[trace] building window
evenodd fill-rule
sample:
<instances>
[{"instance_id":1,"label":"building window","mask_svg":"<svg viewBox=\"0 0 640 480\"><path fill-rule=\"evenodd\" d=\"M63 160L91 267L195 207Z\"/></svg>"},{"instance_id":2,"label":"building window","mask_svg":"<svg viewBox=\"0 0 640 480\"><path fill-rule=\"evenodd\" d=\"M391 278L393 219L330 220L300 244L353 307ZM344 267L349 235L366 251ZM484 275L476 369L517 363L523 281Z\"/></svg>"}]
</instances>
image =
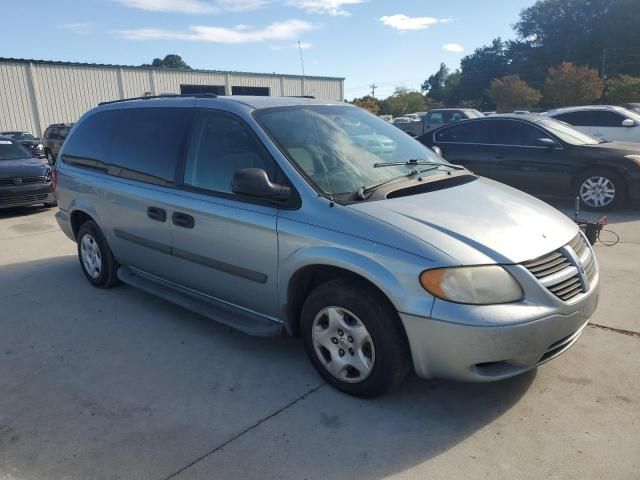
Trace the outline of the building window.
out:
<instances>
[{"instance_id":1,"label":"building window","mask_svg":"<svg viewBox=\"0 0 640 480\"><path fill-rule=\"evenodd\" d=\"M232 95L238 95L261 96L269 96L269 87L260 87L238 86L232 86Z\"/></svg>"},{"instance_id":2,"label":"building window","mask_svg":"<svg viewBox=\"0 0 640 480\"><path fill-rule=\"evenodd\" d=\"M225 95L225 87L218 85L180 85L181 94L207 94L209 93L219 95Z\"/></svg>"}]
</instances>

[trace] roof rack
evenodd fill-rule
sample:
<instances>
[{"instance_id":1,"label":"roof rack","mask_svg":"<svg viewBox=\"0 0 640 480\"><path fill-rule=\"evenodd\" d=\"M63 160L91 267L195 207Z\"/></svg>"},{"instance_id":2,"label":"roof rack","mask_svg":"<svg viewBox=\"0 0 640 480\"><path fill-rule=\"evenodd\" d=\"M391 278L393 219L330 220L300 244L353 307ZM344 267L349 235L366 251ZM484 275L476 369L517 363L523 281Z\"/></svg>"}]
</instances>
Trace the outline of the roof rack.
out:
<instances>
[{"instance_id":1,"label":"roof rack","mask_svg":"<svg viewBox=\"0 0 640 480\"><path fill-rule=\"evenodd\" d=\"M121 99L110 101L100 102L98 105L100 106L117 103L136 100L145 100L161 98L217 98L218 95L211 93L199 93L197 94L165 94L136 97Z\"/></svg>"},{"instance_id":2,"label":"roof rack","mask_svg":"<svg viewBox=\"0 0 640 480\"><path fill-rule=\"evenodd\" d=\"M295 98L312 99L316 99L316 97L315 96L307 95L288 95L290 96L286 96L286 98Z\"/></svg>"}]
</instances>

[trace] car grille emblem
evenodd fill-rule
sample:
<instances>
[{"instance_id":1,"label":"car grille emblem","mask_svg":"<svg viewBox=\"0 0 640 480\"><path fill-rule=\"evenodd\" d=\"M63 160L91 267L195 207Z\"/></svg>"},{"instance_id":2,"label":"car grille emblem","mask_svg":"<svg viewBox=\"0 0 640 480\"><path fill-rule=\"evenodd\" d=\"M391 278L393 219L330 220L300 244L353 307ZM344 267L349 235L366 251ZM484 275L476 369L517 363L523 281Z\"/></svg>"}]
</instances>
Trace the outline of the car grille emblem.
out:
<instances>
[{"instance_id":1,"label":"car grille emblem","mask_svg":"<svg viewBox=\"0 0 640 480\"><path fill-rule=\"evenodd\" d=\"M13 181L14 184L17 185L21 185L23 183L23 179L21 178L14 178Z\"/></svg>"}]
</instances>

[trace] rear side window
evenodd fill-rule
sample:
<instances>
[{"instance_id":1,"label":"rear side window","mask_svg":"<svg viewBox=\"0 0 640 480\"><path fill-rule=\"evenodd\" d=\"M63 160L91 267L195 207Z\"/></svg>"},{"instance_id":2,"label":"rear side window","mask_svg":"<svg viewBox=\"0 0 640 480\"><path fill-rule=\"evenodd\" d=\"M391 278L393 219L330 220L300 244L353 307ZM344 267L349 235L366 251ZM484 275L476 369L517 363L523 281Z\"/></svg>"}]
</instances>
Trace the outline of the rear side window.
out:
<instances>
[{"instance_id":1,"label":"rear side window","mask_svg":"<svg viewBox=\"0 0 640 480\"><path fill-rule=\"evenodd\" d=\"M113 110L117 125L110 149L109 156L109 163L115 167L123 167L120 171L113 171L116 175L150 183L165 185L174 183L176 167L180 159L193 111L193 108L161 108L149 107L147 108Z\"/></svg>"},{"instance_id":2,"label":"rear side window","mask_svg":"<svg viewBox=\"0 0 640 480\"><path fill-rule=\"evenodd\" d=\"M575 112L571 112L558 115L554 116L553 118L575 126L588 126L593 125L593 121L592 117L591 112L587 111L579 111Z\"/></svg>"},{"instance_id":3,"label":"rear side window","mask_svg":"<svg viewBox=\"0 0 640 480\"><path fill-rule=\"evenodd\" d=\"M480 122L470 123L449 127L435 133L435 142L448 143L466 143L485 144L489 143L489 139L487 122L484 121Z\"/></svg>"},{"instance_id":4,"label":"rear side window","mask_svg":"<svg viewBox=\"0 0 640 480\"><path fill-rule=\"evenodd\" d=\"M112 110L97 112L83 121L65 143L63 161L77 163L83 160L94 160L99 162L108 163L108 148L117 124L116 111Z\"/></svg>"}]
</instances>

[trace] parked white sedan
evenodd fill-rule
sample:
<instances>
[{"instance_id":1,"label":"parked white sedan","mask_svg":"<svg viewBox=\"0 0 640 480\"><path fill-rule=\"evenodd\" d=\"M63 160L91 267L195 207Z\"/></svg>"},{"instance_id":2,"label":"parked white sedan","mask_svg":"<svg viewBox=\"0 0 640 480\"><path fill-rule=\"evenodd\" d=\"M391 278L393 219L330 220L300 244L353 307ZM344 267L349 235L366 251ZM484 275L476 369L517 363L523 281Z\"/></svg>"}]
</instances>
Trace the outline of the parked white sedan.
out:
<instances>
[{"instance_id":1,"label":"parked white sedan","mask_svg":"<svg viewBox=\"0 0 640 480\"><path fill-rule=\"evenodd\" d=\"M595 106L568 107L547 111L547 115L572 125L603 140L630 142L640 142L640 114L621 107L596 105Z\"/></svg>"}]
</instances>

